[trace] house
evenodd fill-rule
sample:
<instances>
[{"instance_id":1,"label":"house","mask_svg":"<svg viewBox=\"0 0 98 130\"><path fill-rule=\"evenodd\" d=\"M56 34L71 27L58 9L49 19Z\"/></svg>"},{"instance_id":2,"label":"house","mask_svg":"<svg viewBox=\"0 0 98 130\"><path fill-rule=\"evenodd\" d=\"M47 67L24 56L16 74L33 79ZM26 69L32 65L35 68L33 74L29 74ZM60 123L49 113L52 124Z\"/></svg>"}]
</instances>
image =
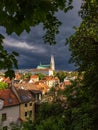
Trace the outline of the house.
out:
<instances>
[{"instance_id":1,"label":"house","mask_svg":"<svg viewBox=\"0 0 98 130\"><path fill-rule=\"evenodd\" d=\"M38 81L34 83L24 83L14 84L15 87L18 88L26 90L38 90L42 92L42 94L44 94L48 92L49 88L45 81L43 80L44 81L41 80L39 81Z\"/></svg>"},{"instance_id":2,"label":"house","mask_svg":"<svg viewBox=\"0 0 98 130\"><path fill-rule=\"evenodd\" d=\"M39 90L30 90L31 93L34 98L35 103L36 102L40 102L42 99L42 92Z\"/></svg>"},{"instance_id":3,"label":"house","mask_svg":"<svg viewBox=\"0 0 98 130\"><path fill-rule=\"evenodd\" d=\"M36 83L17 83L19 84L14 84L14 86L17 90L18 89L31 90L38 90L38 89L35 84Z\"/></svg>"},{"instance_id":4,"label":"house","mask_svg":"<svg viewBox=\"0 0 98 130\"><path fill-rule=\"evenodd\" d=\"M39 81L39 77L36 75L32 75L30 78L29 83L33 83Z\"/></svg>"},{"instance_id":5,"label":"house","mask_svg":"<svg viewBox=\"0 0 98 130\"><path fill-rule=\"evenodd\" d=\"M37 89L41 91L43 95L47 93L49 90L49 86L47 85L45 80L41 80L39 81L34 84L37 88Z\"/></svg>"},{"instance_id":6,"label":"house","mask_svg":"<svg viewBox=\"0 0 98 130\"><path fill-rule=\"evenodd\" d=\"M21 99L20 112L21 112L20 117L22 120L22 121L26 121L27 117L28 119L29 117L30 112L32 115L32 121L36 119L38 115L38 109L42 100L42 91L41 89L43 88L38 88L38 82L37 82L33 84L29 83L27 83L23 84L25 83L17 84L15 86L16 90L17 88L18 95L21 95L18 97L23 98ZM31 98L31 94L33 98L32 102L30 101L29 103L29 100L26 102L26 97L28 97L28 94L27 96L25 95L28 91L30 95ZM24 97L25 101L23 101L23 99ZM32 107L31 105L32 103Z\"/></svg>"},{"instance_id":7,"label":"house","mask_svg":"<svg viewBox=\"0 0 98 130\"><path fill-rule=\"evenodd\" d=\"M15 78L13 79L17 80L21 80L22 77L21 74L20 74L16 72L15 73Z\"/></svg>"},{"instance_id":8,"label":"house","mask_svg":"<svg viewBox=\"0 0 98 130\"><path fill-rule=\"evenodd\" d=\"M65 86L69 86L72 85L71 81L68 79L64 80L64 82Z\"/></svg>"},{"instance_id":9,"label":"house","mask_svg":"<svg viewBox=\"0 0 98 130\"><path fill-rule=\"evenodd\" d=\"M27 119L31 119L29 120L34 121L35 115L35 104L34 99L30 91L28 90L24 90L26 89L12 87L12 88L18 99L20 103L19 108L19 116L20 114L19 118L20 118L22 122L27 121Z\"/></svg>"},{"instance_id":10,"label":"house","mask_svg":"<svg viewBox=\"0 0 98 130\"><path fill-rule=\"evenodd\" d=\"M41 91L37 91L35 92L34 90L30 89L32 87L28 86L25 90L23 84L20 88L18 87L11 86L10 88L6 89L4 89L0 90L0 127L1 125L0 129L2 128L6 130L10 130L10 124L12 123L16 124L20 124L22 122L27 121L27 119L31 119L29 120L34 121L35 117L35 103L37 100L40 101L42 97L42 95ZM20 84L15 84L18 85Z\"/></svg>"},{"instance_id":11,"label":"house","mask_svg":"<svg viewBox=\"0 0 98 130\"><path fill-rule=\"evenodd\" d=\"M54 87L60 83L60 81L58 77L48 76L44 77L43 79L49 87L49 88Z\"/></svg>"},{"instance_id":12,"label":"house","mask_svg":"<svg viewBox=\"0 0 98 130\"><path fill-rule=\"evenodd\" d=\"M29 83L21 83L19 84L14 84L16 90L18 95L17 95L21 103L20 104L20 110L21 114L20 112L20 117L22 121L26 121L28 117L29 118L33 121L34 121L35 117L35 111L36 113L35 108L35 106L36 104L41 102L42 98L42 92L35 84Z\"/></svg>"},{"instance_id":13,"label":"house","mask_svg":"<svg viewBox=\"0 0 98 130\"><path fill-rule=\"evenodd\" d=\"M20 89L26 90L30 91L35 101L38 100L39 102L42 98L42 86L39 85L39 80L38 82L31 84L33 83L26 83L14 84L14 86L17 90ZM35 97L40 97L38 98ZM38 94L39 94L39 95L38 96Z\"/></svg>"},{"instance_id":14,"label":"house","mask_svg":"<svg viewBox=\"0 0 98 130\"><path fill-rule=\"evenodd\" d=\"M0 124L1 128L6 130L10 130L10 124L13 123L18 124L19 122L19 102L17 97L13 92L11 89L4 89L0 90Z\"/></svg>"}]
</instances>

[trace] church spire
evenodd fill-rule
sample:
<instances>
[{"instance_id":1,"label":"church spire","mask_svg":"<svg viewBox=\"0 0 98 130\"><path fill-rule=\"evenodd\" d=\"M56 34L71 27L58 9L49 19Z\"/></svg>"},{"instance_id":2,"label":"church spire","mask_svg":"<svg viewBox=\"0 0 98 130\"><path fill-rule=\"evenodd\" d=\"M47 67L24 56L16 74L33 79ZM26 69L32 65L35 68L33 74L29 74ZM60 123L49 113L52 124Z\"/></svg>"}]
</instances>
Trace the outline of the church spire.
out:
<instances>
[{"instance_id":1,"label":"church spire","mask_svg":"<svg viewBox=\"0 0 98 130\"><path fill-rule=\"evenodd\" d=\"M51 69L54 70L55 70L55 66L54 57L55 56L51 55L50 66Z\"/></svg>"}]
</instances>

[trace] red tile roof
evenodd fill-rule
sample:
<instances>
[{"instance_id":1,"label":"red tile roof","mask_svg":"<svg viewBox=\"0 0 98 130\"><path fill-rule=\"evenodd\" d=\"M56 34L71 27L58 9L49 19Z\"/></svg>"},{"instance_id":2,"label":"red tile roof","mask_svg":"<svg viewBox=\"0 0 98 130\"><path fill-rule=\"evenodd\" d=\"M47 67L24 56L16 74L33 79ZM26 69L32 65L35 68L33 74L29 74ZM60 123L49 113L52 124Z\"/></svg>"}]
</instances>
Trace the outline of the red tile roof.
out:
<instances>
[{"instance_id":1,"label":"red tile roof","mask_svg":"<svg viewBox=\"0 0 98 130\"><path fill-rule=\"evenodd\" d=\"M35 78L33 79L38 78L40 78L36 75L32 75L30 78L30 79Z\"/></svg>"},{"instance_id":2,"label":"red tile roof","mask_svg":"<svg viewBox=\"0 0 98 130\"><path fill-rule=\"evenodd\" d=\"M14 84L14 87L18 89L31 90L38 90L36 86L34 84L28 83L21 83L19 84Z\"/></svg>"},{"instance_id":3,"label":"red tile roof","mask_svg":"<svg viewBox=\"0 0 98 130\"><path fill-rule=\"evenodd\" d=\"M72 84L71 81L67 80L65 80L64 83L66 85L71 85Z\"/></svg>"},{"instance_id":4,"label":"red tile roof","mask_svg":"<svg viewBox=\"0 0 98 130\"><path fill-rule=\"evenodd\" d=\"M15 73L15 79L16 79L20 80L22 76L18 73Z\"/></svg>"},{"instance_id":5,"label":"red tile roof","mask_svg":"<svg viewBox=\"0 0 98 130\"><path fill-rule=\"evenodd\" d=\"M5 82L8 84L12 83L11 82L10 78L8 77L4 79L4 83Z\"/></svg>"},{"instance_id":6,"label":"red tile roof","mask_svg":"<svg viewBox=\"0 0 98 130\"><path fill-rule=\"evenodd\" d=\"M29 83L28 83L14 84L14 87L17 89L32 90L37 90L44 91L42 90L48 91L49 87L44 83L41 81L42 82L37 82L33 84Z\"/></svg>"},{"instance_id":7,"label":"red tile roof","mask_svg":"<svg viewBox=\"0 0 98 130\"><path fill-rule=\"evenodd\" d=\"M19 103L19 102L17 98L14 93L13 93L11 89L4 89L0 90L0 98L4 100L4 107L18 105Z\"/></svg>"}]
</instances>

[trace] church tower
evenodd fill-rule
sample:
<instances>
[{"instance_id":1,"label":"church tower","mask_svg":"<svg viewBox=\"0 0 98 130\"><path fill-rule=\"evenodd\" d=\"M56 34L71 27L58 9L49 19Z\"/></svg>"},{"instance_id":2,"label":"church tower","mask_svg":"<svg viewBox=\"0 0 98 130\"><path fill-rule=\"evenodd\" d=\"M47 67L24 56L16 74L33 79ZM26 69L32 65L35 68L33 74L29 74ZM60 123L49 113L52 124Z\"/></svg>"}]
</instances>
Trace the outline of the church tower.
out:
<instances>
[{"instance_id":1,"label":"church tower","mask_svg":"<svg viewBox=\"0 0 98 130\"><path fill-rule=\"evenodd\" d=\"M51 69L54 70L55 70L55 64L54 57L55 56L51 55L50 66Z\"/></svg>"}]
</instances>

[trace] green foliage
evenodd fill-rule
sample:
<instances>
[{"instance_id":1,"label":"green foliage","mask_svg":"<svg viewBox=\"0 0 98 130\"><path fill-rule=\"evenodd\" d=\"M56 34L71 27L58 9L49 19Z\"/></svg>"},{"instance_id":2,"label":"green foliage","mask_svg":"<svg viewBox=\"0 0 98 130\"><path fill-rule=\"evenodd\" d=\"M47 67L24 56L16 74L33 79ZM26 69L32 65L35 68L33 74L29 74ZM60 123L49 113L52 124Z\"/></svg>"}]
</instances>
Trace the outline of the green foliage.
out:
<instances>
[{"instance_id":1,"label":"green foliage","mask_svg":"<svg viewBox=\"0 0 98 130\"><path fill-rule=\"evenodd\" d=\"M6 70L5 75L7 78L9 76L11 78L15 76L14 71L12 70L14 67L18 68L17 63L16 57L18 56L18 53L17 53L13 51L12 53L8 53L7 50L4 49L3 44L3 39L4 39L3 35L0 34L0 70L3 69L5 69Z\"/></svg>"},{"instance_id":2,"label":"green foliage","mask_svg":"<svg viewBox=\"0 0 98 130\"><path fill-rule=\"evenodd\" d=\"M45 129L50 130L61 130L59 129L65 130L65 124L64 120L66 119L63 118L64 108L61 104L57 102L52 102L54 103L45 103L41 104L40 109L39 107L39 112L37 121L36 126L36 130L47 130Z\"/></svg>"},{"instance_id":3,"label":"green foliage","mask_svg":"<svg viewBox=\"0 0 98 130\"><path fill-rule=\"evenodd\" d=\"M79 66L79 69L85 71L83 70L87 70L89 68L91 69L94 65L95 63L96 67L98 63L96 62L98 58L98 34L97 36L98 28L97 24L98 18L98 14L97 10L98 8L98 4L96 4L96 5L89 2L85 2L82 6L82 10L81 10L80 14L83 19L82 23L81 24L78 28L74 28L76 29L76 32L70 37L68 41L70 44L70 50L72 54L72 58L71 61L76 63L77 66Z\"/></svg>"},{"instance_id":4,"label":"green foliage","mask_svg":"<svg viewBox=\"0 0 98 130\"><path fill-rule=\"evenodd\" d=\"M22 77L22 79L29 78L30 78L32 74L30 73L25 73Z\"/></svg>"},{"instance_id":5,"label":"green foliage","mask_svg":"<svg viewBox=\"0 0 98 130\"><path fill-rule=\"evenodd\" d=\"M16 124L12 122L10 125L11 130L33 130L31 129L35 130L34 122L33 124L32 121L28 119L28 120L29 121L23 122L19 125Z\"/></svg>"},{"instance_id":6,"label":"green foliage","mask_svg":"<svg viewBox=\"0 0 98 130\"><path fill-rule=\"evenodd\" d=\"M20 130L20 126L17 125L12 122L10 125L11 129L12 130Z\"/></svg>"},{"instance_id":7,"label":"green foliage","mask_svg":"<svg viewBox=\"0 0 98 130\"><path fill-rule=\"evenodd\" d=\"M45 42L49 42L51 44L55 44L55 36L58 32L58 28L60 24L60 21L55 17L55 13L59 11L57 10L64 10L68 11L68 10L72 9L72 4L71 6L72 0L67 0L69 1L63 0L53 0L55 1L49 0L31 0L25 1L27 0L18 1L20 0L14 0L12 1L8 0L6 3L6 0L1 0L0 3L0 17L1 17L0 21L0 25L5 27L8 34L12 34L10 33L15 32L17 34L21 34L25 29L28 33L30 31L30 27L38 25L39 23L43 23L43 27L46 31L46 35L44 36ZM49 35L51 37L48 37L48 33Z\"/></svg>"},{"instance_id":8,"label":"green foliage","mask_svg":"<svg viewBox=\"0 0 98 130\"><path fill-rule=\"evenodd\" d=\"M63 107L61 107L60 103L43 103L40 107L39 112L38 116L39 114L39 120L44 120L48 118L49 117L53 116L57 116L61 113L63 112Z\"/></svg>"},{"instance_id":9,"label":"green foliage","mask_svg":"<svg viewBox=\"0 0 98 130\"><path fill-rule=\"evenodd\" d=\"M29 120L25 122L22 124L22 130L37 130L35 129L35 125L31 120L27 119Z\"/></svg>"},{"instance_id":10,"label":"green foliage","mask_svg":"<svg viewBox=\"0 0 98 130\"><path fill-rule=\"evenodd\" d=\"M0 82L0 89L4 89L8 88L8 87L7 83L3 82Z\"/></svg>"},{"instance_id":11,"label":"green foliage","mask_svg":"<svg viewBox=\"0 0 98 130\"><path fill-rule=\"evenodd\" d=\"M36 130L60 130L58 123L58 119L55 118L57 117L53 118L55 117L50 117L48 118L44 121L45 120L41 121L40 125L38 125L36 126ZM64 130L63 128L62 130ZM62 126L61 127L62 129Z\"/></svg>"},{"instance_id":12,"label":"green foliage","mask_svg":"<svg viewBox=\"0 0 98 130\"><path fill-rule=\"evenodd\" d=\"M95 0L89 0L91 1L84 0L82 6L81 5L81 10L79 13L81 17L83 20L78 28L75 28L75 32L76 31L69 39L67 39L70 45L70 50L72 55L71 62L74 62L78 68L78 69L80 72L82 71L86 72L84 74L83 80L81 83L81 84L76 85L69 89L69 93L74 93L73 95L67 94L68 98L68 103L70 107L71 113L70 117L73 119L71 125L72 129L75 130L79 130L77 129L84 130L97 130L98 128L98 123L97 125L98 119L98 105L97 101L98 97L98 55L98 28L97 24L98 20L98 2Z\"/></svg>"},{"instance_id":13,"label":"green foliage","mask_svg":"<svg viewBox=\"0 0 98 130\"><path fill-rule=\"evenodd\" d=\"M63 82L65 77L67 76L67 73L63 71L58 71L60 72L55 72L54 76L58 77L60 80L60 82Z\"/></svg>"},{"instance_id":14,"label":"green foliage","mask_svg":"<svg viewBox=\"0 0 98 130\"><path fill-rule=\"evenodd\" d=\"M40 73L35 74L39 77L39 80L43 79L43 78L47 75Z\"/></svg>"}]
</instances>

